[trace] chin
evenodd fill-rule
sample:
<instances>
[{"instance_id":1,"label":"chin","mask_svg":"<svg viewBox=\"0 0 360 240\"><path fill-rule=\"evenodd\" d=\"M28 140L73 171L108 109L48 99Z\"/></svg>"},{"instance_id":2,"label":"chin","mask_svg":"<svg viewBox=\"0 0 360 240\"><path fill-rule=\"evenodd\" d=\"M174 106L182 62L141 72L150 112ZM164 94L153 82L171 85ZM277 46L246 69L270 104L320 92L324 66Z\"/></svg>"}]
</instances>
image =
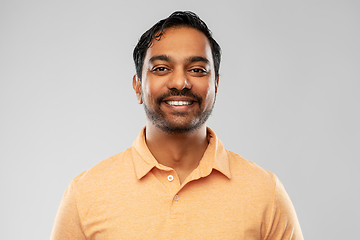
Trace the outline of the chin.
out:
<instances>
[{"instance_id":1,"label":"chin","mask_svg":"<svg viewBox=\"0 0 360 240\"><path fill-rule=\"evenodd\" d=\"M166 133L171 134L182 134L191 133L195 131L200 128L203 124L200 124L200 122L196 123L198 124L181 123L183 124L176 123L178 124L171 123L157 122L156 125L159 129Z\"/></svg>"}]
</instances>

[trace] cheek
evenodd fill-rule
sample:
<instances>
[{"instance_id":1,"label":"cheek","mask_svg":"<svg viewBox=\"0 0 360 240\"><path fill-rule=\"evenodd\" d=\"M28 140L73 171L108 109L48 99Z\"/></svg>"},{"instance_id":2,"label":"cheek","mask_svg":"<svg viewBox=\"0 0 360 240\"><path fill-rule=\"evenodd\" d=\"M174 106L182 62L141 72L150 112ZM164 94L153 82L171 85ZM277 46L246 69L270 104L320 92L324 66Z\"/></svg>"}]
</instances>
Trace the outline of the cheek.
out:
<instances>
[{"instance_id":1,"label":"cheek","mask_svg":"<svg viewBox=\"0 0 360 240\"><path fill-rule=\"evenodd\" d=\"M148 88L144 87L142 87L142 97L144 102L147 103L152 101L152 97L151 92Z\"/></svg>"},{"instance_id":2,"label":"cheek","mask_svg":"<svg viewBox=\"0 0 360 240\"><path fill-rule=\"evenodd\" d=\"M212 106L213 103L215 98L215 86L208 86L205 97L206 98L206 102L207 104Z\"/></svg>"},{"instance_id":3,"label":"cheek","mask_svg":"<svg viewBox=\"0 0 360 240\"><path fill-rule=\"evenodd\" d=\"M157 81L151 81L150 79L146 79L143 83L142 88L142 95L146 100L147 101L153 102L157 97L160 93L161 86L158 85L160 84L155 82Z\"/></svg>"}]
</instances>

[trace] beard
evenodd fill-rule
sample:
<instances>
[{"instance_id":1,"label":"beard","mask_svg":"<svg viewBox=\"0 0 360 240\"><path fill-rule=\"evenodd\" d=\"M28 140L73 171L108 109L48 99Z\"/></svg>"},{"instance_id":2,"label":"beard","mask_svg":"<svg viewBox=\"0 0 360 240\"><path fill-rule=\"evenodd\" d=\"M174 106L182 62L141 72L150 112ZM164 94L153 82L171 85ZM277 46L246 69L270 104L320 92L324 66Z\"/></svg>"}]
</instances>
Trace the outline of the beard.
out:
<instances>
[{"instance_id":1,"label":"beard","mask_svg":"<svg viewBox=\"0 0 360 240\"><path fill-rule=\"evenodd\" d=\"M203 111L201 107L203 102L202 96L195 94L191 93L190 89L185 89L180 91L176 89L171 89L169 92L158 97L155 101L156 105L155 104L154 110L150 110L150 109L144 100L144 107L147 118L158 128L164 132L170 134L179 134L190 133L200 128L207 121L211 114L215 104L216 94L213 103L209 110ZM184 96L192 98L197 100L198 108L195 113L183 112L174 112L170 114L176 119L172 120L167 118L165 113L161 110L160 105L166 97L170 97L171 96ZM188 120L181 119L193 114L192 119Z\"/></svg>"}]
</instances>

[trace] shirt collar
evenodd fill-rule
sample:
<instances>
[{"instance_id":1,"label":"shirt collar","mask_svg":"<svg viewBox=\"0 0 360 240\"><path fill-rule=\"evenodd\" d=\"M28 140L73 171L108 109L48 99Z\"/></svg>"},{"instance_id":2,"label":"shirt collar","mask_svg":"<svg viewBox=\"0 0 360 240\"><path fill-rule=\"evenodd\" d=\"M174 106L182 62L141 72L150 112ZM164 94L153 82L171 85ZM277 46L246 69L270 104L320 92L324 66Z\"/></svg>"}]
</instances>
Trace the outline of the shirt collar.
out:
<instances>
[{"instance_id":1,"label":"shirt collar","mask_svg":"<svg viewBox=\"0 0 360 240\"><path fill-rule=\"evenodd\" d=\"M197 178L204 177L210 174L214 168L217 170L226 176L226 177L231 178L231 175L229 163L228 154L223 145L214 132L209 128L207 128L207 132L209 137L209 144L198 166L194 171L192 175L194 175L193 178ZM170 170L170 168L164 166L159 164L151 153L146 144L145 137L145 126L139 134L132 146L132 153L136 176L139 180L146 175L152 168L156 167L162 170Z\"/></svg>"}]
</instances>

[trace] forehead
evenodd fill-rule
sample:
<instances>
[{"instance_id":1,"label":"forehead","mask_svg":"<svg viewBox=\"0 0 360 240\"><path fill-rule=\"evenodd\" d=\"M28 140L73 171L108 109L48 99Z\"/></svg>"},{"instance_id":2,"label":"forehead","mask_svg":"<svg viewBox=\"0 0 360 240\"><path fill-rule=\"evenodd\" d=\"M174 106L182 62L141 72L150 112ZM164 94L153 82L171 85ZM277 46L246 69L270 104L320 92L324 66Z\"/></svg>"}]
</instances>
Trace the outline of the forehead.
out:
<instances>
[{"instance_id":1,"label":"forehead","mask_svg":"<svg viewBox=\"0 0 360 240\"><path fill-rule=\"evenodd\" d=\"M179 27L175 28L171 28L165 29L163 34L159 40L152 40L152 44L150 48L148 48L144 61L144 64L148 63L149 59L155 56L163 55L168 56L172 59L180 61L187 58L197 56L205 58L213 65L212 53L209 41L205 35L200 31L196 29L187 27Z\"/></svg>"}]
</instances>

